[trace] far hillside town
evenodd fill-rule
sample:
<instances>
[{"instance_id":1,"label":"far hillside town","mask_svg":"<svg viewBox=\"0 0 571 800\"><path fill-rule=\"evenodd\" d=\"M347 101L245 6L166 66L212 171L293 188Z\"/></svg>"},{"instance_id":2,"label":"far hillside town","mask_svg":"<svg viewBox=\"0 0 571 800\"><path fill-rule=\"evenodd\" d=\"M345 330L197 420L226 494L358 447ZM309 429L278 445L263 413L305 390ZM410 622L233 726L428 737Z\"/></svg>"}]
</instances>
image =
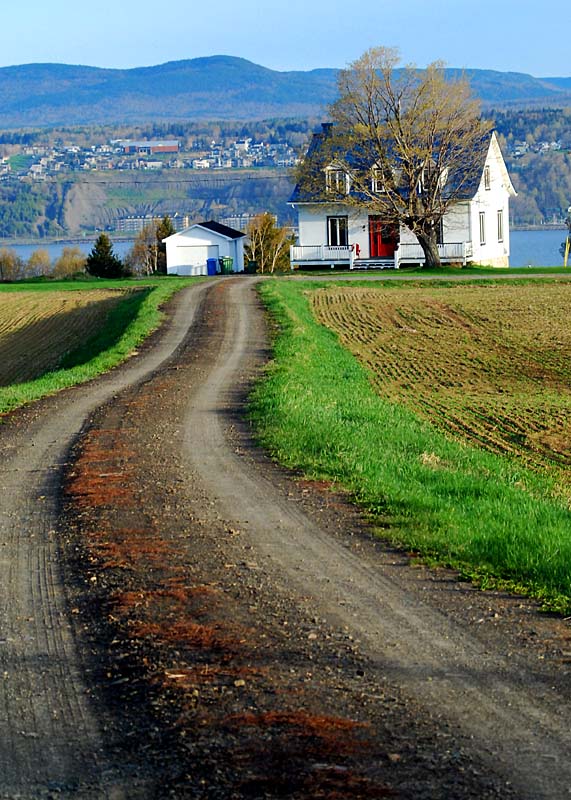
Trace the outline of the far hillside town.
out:
<instances>
[{"instance_id":1,"label":"far hillside town","mask_svg":"<svg viewBox=\"0 0 571 800\"><path fill-rule=\"evenodd\" d=\"M135 140L119 139L84 147L62 141L52 145L21 146L18 153L1 158L0 172L3 178L12 177L31 178L40 181L59 173L89 171L188 169L201 170L246 169L257 167L275 167L290 168L298 162L298 154L288 142L271 143L254 140L248 137L240 140L206 142L201 139L196 140L190 149L183 149L183 143L176 139Z\"/></svg>"},{"instance_id":2,"label":"far hillside town","mask_svg":"<svg viewBox=\"0 0 571 800\"><path fill-rule=\"evenodd\" d=\"M200 170L224 170L266 167L291 168L299 162L299 151L286 141L274 143L259 141L247 137L242 139L221 141L196 139L188 149L180 139L114 139L107 142L82 147L62 140L52 145L21 145L16 148L18 152L0 158L0 179L9 177L30 178L40 181L58 173L90 171L187 169ZM541 154L563 150L562 141L539 141L531 143L521 140L505 143L505 156L517 159L529 153Z\"/></svg>"}]
</instances>

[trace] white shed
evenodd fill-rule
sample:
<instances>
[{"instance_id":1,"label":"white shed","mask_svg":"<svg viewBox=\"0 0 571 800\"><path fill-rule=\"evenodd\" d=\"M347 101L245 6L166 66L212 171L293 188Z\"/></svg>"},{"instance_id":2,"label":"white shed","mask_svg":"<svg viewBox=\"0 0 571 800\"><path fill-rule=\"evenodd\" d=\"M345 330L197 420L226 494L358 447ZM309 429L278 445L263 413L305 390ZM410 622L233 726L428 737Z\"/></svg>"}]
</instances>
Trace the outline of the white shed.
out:
<instances>
[{"instance_id":1,"label":"white shed","mask_svg":"<svg viewBox=\"0 0 571 800\"><path fill-rule=\"evenodd\" d=\"M166 246L167 274L177 274L183 276L208 274L208 262L213 265L212 258L216 263L216 271L221 272L220 259L231 258L232 262L231 272L243 272L244 264L244 241L246 237L244 233L214 221L207 221L192 225L164 239Z\"/></svg>"}]
</instances>

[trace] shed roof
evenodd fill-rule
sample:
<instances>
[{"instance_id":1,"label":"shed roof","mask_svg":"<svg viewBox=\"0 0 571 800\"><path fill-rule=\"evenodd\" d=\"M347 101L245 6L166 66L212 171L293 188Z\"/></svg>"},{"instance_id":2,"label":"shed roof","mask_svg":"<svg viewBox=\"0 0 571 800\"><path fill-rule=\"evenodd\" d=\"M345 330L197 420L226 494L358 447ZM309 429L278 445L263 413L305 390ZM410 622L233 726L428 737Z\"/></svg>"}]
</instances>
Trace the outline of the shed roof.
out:
<instances>
[{"instance_id":1,"label":"shed roof","mask_svg":"<svg viewBox=\"0 0 571 800\"><path fill-rule=\"evenodd\" d=\"M226 237L230 239L236 239L245 237L244 232L235 229L213 220L211 220L195 224L197 225L192 227L202 227Z\"/></svg>"},{"instance_id":2,"label":"shed roof","mask_svg":"<svg viewBox=\"0 0 571 800\"><path fill-rule=\"evenodd\" d=\"M209 231L217 235L230 240L236 240L241 238L245 238L246 234L243 232L212 220L192 224L191 225L163 240L163 242L175 237L180 237L192 230L196 228L201 228Z\"/></svg>"}]
</instances>

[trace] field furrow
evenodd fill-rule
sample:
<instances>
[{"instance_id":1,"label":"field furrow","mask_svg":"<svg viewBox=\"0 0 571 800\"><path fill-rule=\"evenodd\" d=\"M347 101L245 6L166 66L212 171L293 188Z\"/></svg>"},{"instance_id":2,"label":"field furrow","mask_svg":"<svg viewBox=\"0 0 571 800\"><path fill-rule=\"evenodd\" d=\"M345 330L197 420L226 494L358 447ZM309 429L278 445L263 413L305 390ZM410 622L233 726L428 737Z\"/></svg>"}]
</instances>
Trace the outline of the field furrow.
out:
<instances>
[{"instance_id":1,"label":"field furrow","mask_svg":"<svg viewBox=\"0 0 571 800\"><path fill-rule=\"evenodd\" d=\"M403 403L452 434L499 453L522 457L528 464L566 469L565 483L571 487L571 327L568 322L571 282L558 284L480 285L445 287L416 285L398 288L332 287L311 293L311 300L316 318L339 335L341 341L368 370L377 392L396 402Z\"/></svg>"}]
</instances>

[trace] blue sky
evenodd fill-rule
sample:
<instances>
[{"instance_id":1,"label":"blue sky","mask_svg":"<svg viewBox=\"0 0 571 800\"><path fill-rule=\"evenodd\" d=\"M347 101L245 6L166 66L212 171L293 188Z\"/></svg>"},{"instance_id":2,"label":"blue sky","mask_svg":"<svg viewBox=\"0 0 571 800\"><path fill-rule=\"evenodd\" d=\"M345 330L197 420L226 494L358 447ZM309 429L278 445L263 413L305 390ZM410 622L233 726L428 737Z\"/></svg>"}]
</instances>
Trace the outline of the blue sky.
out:
<instances>
[{"instance_id":1,"label":"blue sky","mask_svg":"<svg viewBox=\"0 0 571 800\"><path fill-rule=\"evenodd\" d=\"M2 14L3 41L0 56L0 66L39 62L52 62L121 68L152 65L168 61L218 54L236 55L277 70L342 67L373 45L398 46L405 61L423 65L438 58L455 67L472 67L525 72L538 76L571 76L571 64L567 44L568 3L558 0L530 4L523 0L405 0L289 0L280 3L257 0L218 0L214 3L198 2L159 3L155 0L102 0L82 4L68 0L28 0L21 5L7 2Z\"/></svg>"}]
</instances>

